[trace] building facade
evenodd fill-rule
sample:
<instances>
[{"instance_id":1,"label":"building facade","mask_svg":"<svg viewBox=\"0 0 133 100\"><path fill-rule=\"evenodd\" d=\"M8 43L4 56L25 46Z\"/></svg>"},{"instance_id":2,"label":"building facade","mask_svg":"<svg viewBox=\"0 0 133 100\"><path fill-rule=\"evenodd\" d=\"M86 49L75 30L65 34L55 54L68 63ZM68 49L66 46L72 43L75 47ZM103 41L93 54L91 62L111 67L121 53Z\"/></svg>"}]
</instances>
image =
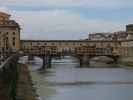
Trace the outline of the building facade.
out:
<instances>
[{"instance_id":1,"label":"building facade","mask_svg":"<svg viewBox=\"0 0 133 100\"><path fill-rule=\"evenodd\" d=\"M127 41L122 41L121 44L121 56L124 57L133 57L133 41L129 40L125 40Z\"/></svg>"},{"instance_id":2,"label":"building facade","mask_svg":"<svg viewBox=\"0 0 133 100\"><path fill-rule=\"evenodd\" d=\"M101 33L90 33L88 37L88 40L95 40L99 41L106 40L112 40L112 41L116 40L114 41L119 40L117 41L122 40L126 40L128 36L128 32L124 31L117 31L119 32L109 33L103 33L105 32Z\"/></svg>"},{"instance_id":3,"label":"building facade","mask_svg":"<svg viewBox=\"0 0 133 100\"><path fill-rule=\"evenodd\" d=\"M118 47L122 46L120 45L122 44L118 41L96 41L80 40L21 40L21 47L22 51L27 50L31 50L29 51L36 49L36 48L41 50L41 49L45 48L45 51L47 51L47 48L50 48L49 51L56 52L68 52L73 54L77 52L79 54L83 53L87 54L87 52L93 54L95 52L94 48L103 48L112 49ZM105 50L105 54L106 52L108 50ZM103 49L102 50L103 52Z\"/></svg>"},{"instance_id":4,"label":"building facade","mask_svg":"<svg viewBox=\"0 0 133 100\"><path fill-rule=\"evenodd\" d=\"M88 40L98 40L96 41L101 40L99 41L104 40L112 40L112 34L110 33L106 33L102 32L104 33L90 33L88 37Z\"/></svg>"},{"instance_id":5,"label":"building facade","mask_svg":"<svg viewBox=\"0 0 133 100\"><path fill-rule=\"evenodd\" d=\"M16 51L20 49L20 28L19 24L15 21L10 19L10 17L11 15L1 12L0 13L0 48L3 49L7 49L5 50L10 49L11 49Z\"/></svg>"},{"instance_id":6,"label":"building facade","mask_svg":"<svg viewBox=\"0 0 133 100\"><path fill-rule=\"evenodd\" d=\"M121 56L123 57L133 57L133 24L128 24L130 25L126 25L126 31L128 34L127 39L126 40L122 40L121 43ZM129 58L128 60L130 60ZM132 59L133 58L131 58L131 59Z\"/></svg>"},{"instance_id":7,"label":"building facade","mask_svg":"<svg viewBox=\"0 0 133 100\"><path fill-rule=\"evenodd\" d=\"M126 31L128 34L127 40L128 39L129 40L133 40L133 24L129 24L127 25L126 26Z\"/></svg>"}]
</instances>

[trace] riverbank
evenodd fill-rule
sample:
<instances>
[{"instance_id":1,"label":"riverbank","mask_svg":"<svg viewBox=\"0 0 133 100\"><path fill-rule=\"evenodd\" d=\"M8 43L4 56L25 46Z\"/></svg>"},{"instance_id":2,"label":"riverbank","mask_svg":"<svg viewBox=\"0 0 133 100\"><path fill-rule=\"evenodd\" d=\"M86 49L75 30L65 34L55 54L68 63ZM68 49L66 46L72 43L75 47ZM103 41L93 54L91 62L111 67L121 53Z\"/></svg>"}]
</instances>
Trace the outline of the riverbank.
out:
<instances>
[{"instance_id":1,"label":"riverbank","mask_svg":"<svg viewBox=\"0 0 133 100\"><path fill-rule=\"evenodd\" d=\"M133 68L133 57L121 57L119 61L120 65L120 67L127 67L127 66L131 68Z\"/></svg>"},{"instance_id":2,"label":"riverbank","mask_svg":"<svg viewBox=\"0 0 133 100\"><path fill-rule=\"evenodd\" d=\"M10 98L7 93L8 90L7 89L8 86L4 80L3 79L1 74L0 77L0 100L10 100Z\"/></svg>"},{"instance_id":3,"label":"riverbank","mask_svg":"<svg viewBox=\"0 0 133 100\"><path fill-rule=\"evenodd\" d=\"M90 62L90 68L92 65L92 68L114 68L115 65L115 68L133 68L133 57L120 57L118 61L118 63L107 63L105 62L107 61L109 60L104 59L107 60L104 62L105 61L99 61L101 60L97 61L94 60Z\"/></svg>"},{"instance_id":4,"label":"riverbank","mask_svg":"<svg viewBox=\"0 0 133 100\"><path fill-rule=\"evenodd\" d=\"M28 67L27 66L23 64L19 64L18 71L19 72L18 75L17 85L16 94L16 100L37 100L37 96L34 88L33 87L33 86L30 75L28 69Z\"/></svg>"},{"instance_id":5,"label":"riverbank","mask_svg":"<svg viewBox=\"0 0 133 100\"><path fill-rule=\"evenodd\" d=\"M118 68L120 67L116 64L112 63L109 64L105 62L99 62L101 61L97 62L99 61L95 62L97 61L91 61L89 67L90 68Z\"/></svg>"}]
</instances>

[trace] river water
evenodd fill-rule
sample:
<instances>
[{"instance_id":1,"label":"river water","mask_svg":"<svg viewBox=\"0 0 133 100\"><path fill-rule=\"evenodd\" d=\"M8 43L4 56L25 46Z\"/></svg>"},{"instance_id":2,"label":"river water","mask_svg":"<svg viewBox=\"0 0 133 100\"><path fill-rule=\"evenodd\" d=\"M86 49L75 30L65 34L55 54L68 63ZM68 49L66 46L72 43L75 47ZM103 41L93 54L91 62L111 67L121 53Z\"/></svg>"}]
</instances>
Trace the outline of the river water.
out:
<instances>
[{"instance_id":1,"label":"river water","mask_svg":"<svg viewBox=\"0 0 133 100\"><path fill-rule=\"evenodd\" d=\"M115 68L80 68L78 63L76 59L68 56L62 59L54 59L52 62L52 67L51 69L47 69L47 71L41 70L42 71L37 70L41 67L42 62L39 58L35 58L34 62L30 64L28 64L31 76L35 87L39 96L40 96L39 99L42 100L133 100L133 69ZM22 58L21 59L21 63L26 63L28 58L24 57Z\"/></svg>"}]
</instances>

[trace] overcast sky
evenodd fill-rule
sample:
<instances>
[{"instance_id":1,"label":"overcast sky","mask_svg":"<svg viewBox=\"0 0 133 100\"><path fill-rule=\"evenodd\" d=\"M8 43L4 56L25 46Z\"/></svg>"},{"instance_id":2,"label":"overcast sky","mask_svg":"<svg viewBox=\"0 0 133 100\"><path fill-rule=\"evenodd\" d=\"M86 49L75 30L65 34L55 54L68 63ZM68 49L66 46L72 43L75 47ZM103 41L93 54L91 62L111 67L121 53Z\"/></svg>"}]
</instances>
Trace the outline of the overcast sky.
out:
<instances>
[{"instance_id":1,"label":"overcast sky","mask_svg":"<svg viewBox=\"0 0 133 100\"><path fill-rule=\"evenodd\" d=\"M14 19L20 24L22 29L21 32L21 38L24 39L80 39L87 38L89 32L112 32L121 30L125 30L125 25L128 24L133 23L133 10L132 12L133 6L133 0L0 0L0 11L4 11L9 13L12 15L12 19Z\"/></svg>"}]
</instances>

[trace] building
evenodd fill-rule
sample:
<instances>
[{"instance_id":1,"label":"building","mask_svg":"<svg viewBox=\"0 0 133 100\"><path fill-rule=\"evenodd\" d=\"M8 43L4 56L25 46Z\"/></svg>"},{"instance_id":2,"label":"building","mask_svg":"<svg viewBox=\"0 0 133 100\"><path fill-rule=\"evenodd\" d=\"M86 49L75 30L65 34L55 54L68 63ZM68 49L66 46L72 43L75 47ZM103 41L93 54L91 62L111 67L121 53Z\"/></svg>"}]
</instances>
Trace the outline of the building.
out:
<instances>
[{"instance_id":1,"label":"building","mask_svg":"<svg viewBox=\"0 0 133 100\"><path fill-rule=\"evenodd\" d=\"M126 32L128 35L126 40L122 40L121 43L121 53L120 51L121 55L121 56L126 57L133 57L133 24L130 24L126 25Z\"/></svg>"},{"instance_id":2,"label":"building","mask_svg":"<svg viewBox=\"0 0 133 100\"><path fill-rule=\"evenodd\" d=\"M15 50L15 51L20 49L20 28L19 24L15 21L10 19L10 16L12 16L6 13L0 12L0 48L2 49L6 49L6 50L10 49Z\"/></svg>"},{"instance_id":3,"label":"building","mask_svg":"<svg viewBox=\"0 0 133 100\"><path fill-rule=\"evenodd\" d=\"M89 40L112 40L111 33L90 33L88 37Z\"/></svg>"},{"instance_id":4,"label":"building","mask_svg":"<svg viewBox=\"0 0 133 100\"><path fill-rule=\"evenodd\" d=\"M127 25L126 26L126 31L128 34L127 40L128 39L129 40L133 40L133 24L129 24Z\"/></svg>"},{"instance_id":5,"label":"building","mask_svg":"<svg viewBox=\"0 0 133 100\"><path fill-rule=\"evenodd\" d=\"M133 24L130 24L126 25L126 32L129 32L133 33Z\"/></svg>"},{"instance_id":6,"label":"building","mask_svg":"<svg viewBox=\"0 0 133 100\"><path fill-rule=\"evenodd\" d=\"M96 41L101 40L99 41L108 40L116 40L114 41L119 40L126 40L128 36L128 33L124 31L117 31L119 32L109 33L90 33L88 39L89 40L98 40Z\"/></svg>"},{"instance_id":7,"label":"building","mask_svg":"<svg viewBox=\"0 0 133 100\"><path fill-rule=\"evenodd\" d=\"M119 31L112 33L112 40L127 40L128 34L126 31Z\"/></svg>"}]
</instances>

